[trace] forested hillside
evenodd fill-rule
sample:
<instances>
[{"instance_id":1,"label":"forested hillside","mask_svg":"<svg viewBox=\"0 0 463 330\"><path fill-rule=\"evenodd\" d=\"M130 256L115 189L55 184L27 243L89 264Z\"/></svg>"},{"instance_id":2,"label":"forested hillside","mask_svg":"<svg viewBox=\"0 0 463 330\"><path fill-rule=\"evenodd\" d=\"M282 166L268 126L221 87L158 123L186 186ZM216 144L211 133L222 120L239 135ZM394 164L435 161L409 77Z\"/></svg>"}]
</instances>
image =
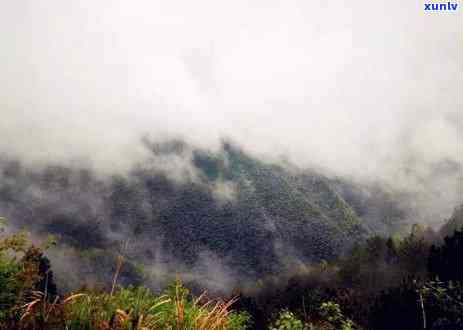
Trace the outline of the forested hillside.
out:
<instances>
[{"instance_id":1,"label":"forested hillside","mask_svg":"<svg viewBox=\"0 0 463 330\"><path fill-rule=\"evenodd\" d=\"M238 281L252 281L262 276L290 270L301 263L331 260L346 251L356 242L364 241L370 233L384 231L390 219L384 211L397 213L397 222L401 213L393 204L377 207L375 217L369 216L369 210L375 208L354 185L339 179L330 179L318 173L300 170L289 164L277 164L250 156L232 144L224 143L220 151L214 152L194 148L180 141L155 144L144 141L153 158L134 167L130 173L110 176L98 175L87 169L58 166L48 166L40 169L28 168L19 162L1 160L0 213L9 219L13 228L24 228L39 236L54 234L68 256L50 254L57 260L57 266L69 267L67 260L74 260L81 277L91 276L96 283L110 277L112 264L107 258L123 246L133 265L125 270L122 279L125 283L158 283L164 281L168 273L177 272L199 273L210 288L226 291ZM73 281L66 280L66 285L71 285ZM164 169L157 164L166 164Z\"/></svg>"},{"instance_id":2,"label":"forested hillside","mask_svg":"<svg viewBox=\"0 0 463 330\"><path fill-rule=\"evenodd\" d=\"M38 245L29 243L26 231L6 235L3 231L5 223L3 219L0 247L0 329L143 329L147 330L166 329L275 329L316 330L391 329L416 330L420 329L447 330L462 328L463 311L462 290L463 272L460 261L463 250L463 231L457 231L443 240L432 230L415 225L409 234L401 238L370 237L365 242L356 244L348 253L329 262L314 262L291 273L263 276L255 284L244 289L236 287L230 295L212 299L205 293L195 297L178 279L159 293L141 286L121 286L119 280L126 260L121 254L112 260L115 267L111 281L98 288L83 287L73 292L60 294L55 282L53 267L46 255L56 242L51 239Z\"/></svg>"},{"instance_id":3,"label":"forested hillside","mask_svg":"<svg viewBox=\"0 0 463 330\"><path fill-rule=\"evenodd\" d=\"M51 166L32 168L13 160L1 159L0 194L0 211L7 219L2 224L0 251L0 318L3 328L46 329L298 329L324 330L377 329L459 329L463 315L460 283L463 279L460 264L462 250L461 207L438 231L416 224L404 232L407 215L391 192L380 186L366 186L338 177L328 177L314 171L302 170L286 162L274 162L252 156L233 144L226 143L216 152L195 148L181 141L172 141L158 144L145 141L151 157L128 172L116 175L106 175L81 167Z\"/></svg>"}]
</instances>

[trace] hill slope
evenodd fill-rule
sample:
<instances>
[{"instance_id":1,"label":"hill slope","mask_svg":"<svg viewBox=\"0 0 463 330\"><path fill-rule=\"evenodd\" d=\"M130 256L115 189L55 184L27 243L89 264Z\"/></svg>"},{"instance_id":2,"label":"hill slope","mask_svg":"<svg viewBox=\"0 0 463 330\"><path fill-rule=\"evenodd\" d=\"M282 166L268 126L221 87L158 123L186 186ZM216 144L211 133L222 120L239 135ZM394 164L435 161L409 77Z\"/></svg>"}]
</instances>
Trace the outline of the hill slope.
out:
<instances>
[{"instance_id":1,"label":"hill slope","mask_svg":"<svg viewBox=\"0 0 463 330\"><path fill-rule=\"evenodd\" d=\"M368 229L353 209L341 196L333 183L322 175L264 162L248 155L235 146L225 143L219 152L213 153L193 148L177 140L162 144L147 144L153 155L152 159L134 168L129 174L103 178L98 177L89 170L52 166L39 170L25 168L18 162L2 161L0 183L0 213L9 218L15 227L24 227L36 234L51 233L60 236L60 242L76 251L94 251L85 255L99 255L94 266L97 272L111 272L111 266L101 260L104 250L112 254L122 241L128 242L124 252L134 264L140 264L155 272L183 271L204 273L218 281L227 276L254 279L259 276L286 270L302 262L334 258L354 243L367 237ZM134 276L129 270L127 281L133 280Z\"/></svg>"}]
</instances>

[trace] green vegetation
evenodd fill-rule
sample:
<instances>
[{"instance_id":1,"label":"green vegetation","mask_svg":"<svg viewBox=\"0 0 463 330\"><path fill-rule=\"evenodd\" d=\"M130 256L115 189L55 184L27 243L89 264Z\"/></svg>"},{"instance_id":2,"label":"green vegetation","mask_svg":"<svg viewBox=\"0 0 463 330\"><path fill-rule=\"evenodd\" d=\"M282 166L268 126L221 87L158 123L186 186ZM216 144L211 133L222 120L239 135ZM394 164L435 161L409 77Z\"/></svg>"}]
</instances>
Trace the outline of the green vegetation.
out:
<instances>
[{"instance_id":1,"label":"green vegetation","mask_svg":"<svg viewBox=\"0 0 463 330\"><path fill-rule=\"evenodd\" d=\"M168 329L244 329L249 317L244 313L236 313L229 310L234 301L204 301L204 297L192 298L180 282L176 282L161 295L154 295L150 290L140 287L119 288L112 293L104 292L86 292L76 293L60 300L56 297L53 302L45 300L44 295L37 295L36 299L25 305L23 313L19 322L21 326L37 329L49 329L53 327L60 329Z\"/></svg>"},{"instance_id":2,"label":"green vegetation","mask_svg":"<svg viewBox=\"0 0 463 330\"><path fill-rule=\"evenodd\" d=\"M155 264L160 254L189 269L198 264L206 251L224 262L224 266L242 274L251 283L265 275L279 273L300 263L335 259L356 242L364 241L369 231L364 222L338 192L337 185L318 173L273 164L251 156L233 145L226 143L215 153L194 148L180 141L168 143L147 145L156 160L175 159L179 167L186 166L187 170L173 178L148 164L141 164L128 173L108 178L101 178L91 171L59 166L49 166L42 169L29 169L17 162L0 161L0 210L12 210L6 214L14 218L15 224L40 235L52 234L59 237L61 242L87 255L95 273L110 279L112 253L122 236L138 243L131 246L134 264ZM142 280L135 270L123 276L123 284L141 284ZM298 251L292 260L281 260L281 250ZM231 191L221 194L223 187ZM32 214L35 221L29 221Z\"/></svg>"},{"instance_id":3,"label":"green vegetation","mask_svg":"<svg viewBox=\"0 0 463 330\"><path fill-rule=\"evenodd\" d=\"M460 259L463 254L463 231L457 231L441 243L439 235L429 229L414 225L409 234L401 238L385 238L377 236L369 238L366 242L357 244L349 254L335 261L319 263L288 277L270 277L263 281L258 290L244 294L240 298L241 308L250 312L259 329L265 329L270 322L270 329L362 329L387 330L392 329L415 330L429 329L434 330L451 330L463 328L463 267Z\"/></svg>"},{"instance_id":4,"label":"green vegetation","mask_svg":"<svg viewBox=\"0 0 463 330\"><path fill-rule=\"evenodd\" d=\"M245 312L235 312L230 309L236 300L232 299L227 301L208 299L204 294L195 299L178 279L162 294L158 296L145 287L117 287L116 283L122 264L122 258L118 260L112 288L110 292L82 290L63 297L58 297L48 259L43 255L42 249L30 244L24 231L13 235L5 235L0 242L0 329L121 329L133 330L168 329L191 329L198 330L245 329L249 321L249 315Z\"/></svg>"},{"instance_id":5,"label":"green vegetation","mask_svg":"<svg viewBox=\"0 0 463 330\"><path fill-rule=\"evenodd\" d=\"M118 281L125 258L118 256L112 282L107 289L83 289L60 296L55 284L53 270L43 251L57 243L51 238L39 247L30 243L27 233L23 231L12 234L2 233L0 243L0 329L136 329L140 330L161 329L210 329L335 330L400 329L415 330L450 330L463 328L463 267L460 261L463 253L463 231L458 231L441 241L439 234L416 224L407 236L390 238L374 236L354 246L350 253L336 260L313 263L289 276L272 276L263 278L255 288L248 288L228 299L209 298L204 294L195 297L178 279L159 294L140 286L119 286ZM101 251L93 251L88 257L100 257Z\"/></svg>"},{"instance_id":6,"label":"green vegetation","mask_svg":"<svg viewBox=\"0 0 463 330\"><path fill-rule=\"evenodd\" d=\"M311 320L305 322L298 318L295 314L288 310L283 310L278 314L277 318L270 326L270 330L354 330L354 323L343 315L338 304L331 302L325 302L320 305L315 314L311 315Z\"/></svg>"},{"instance_id":7,"label":"green vegetation","mask_svg":"<svg viewBox=\"0 0 463 330\"><path fill-rule=\"evenodd\" d=\"M173 144L152 146L153 157L173 157L180 163L187 159L189 173L174 179L161 170L139 165L128 174L102 179L87 171L56 166L38 170L25 169L18 163L2 164L0 187L0 209L15 217L13 229L27 227L37 238L52 234L60 237L58 245L53 238L41 246L32 245L25 231L0 233L0 329L206 329L416 330L451 330L463 328L463 254L462 209L457 209L454 216L437 232L415 224L407 235L387 237L402 226L403 214L388 193L354 186L339 179L329 179L317 173L277 165L251 157L232 145L226 144L216 153L194 150L180 141ZM120 241L126 239L130 257L123 260ZM200 294L205 286L212 290L211 296ZM184 283L172 280L178 270ZM143 286L160 289L155 292Z\"/></svg>"}]
</instances>

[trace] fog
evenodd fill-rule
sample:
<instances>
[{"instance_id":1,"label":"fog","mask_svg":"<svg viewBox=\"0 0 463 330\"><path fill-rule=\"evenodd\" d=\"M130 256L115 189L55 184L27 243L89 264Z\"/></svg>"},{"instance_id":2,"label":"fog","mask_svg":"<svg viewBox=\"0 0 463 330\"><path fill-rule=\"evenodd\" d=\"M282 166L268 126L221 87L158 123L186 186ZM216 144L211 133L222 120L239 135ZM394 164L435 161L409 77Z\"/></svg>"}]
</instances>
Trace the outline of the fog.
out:
<instances>
[{"instance_id":1,"label":"fog","mask_svg":"<svg viewBox=\"0 0 463 330\"><path fill-rule=\"evenodd\" d=\"M81 163L104 172L123 171L147 156L140 139L147 136L156 141L179 137L194 145L214 149L224 137L234 141L248 151L270 159L287 159L303 168L320 168L333 175L347 176L360 181L378 181L394 189L408 192L415 197L410 203L418 208L417 219L430 222L449 215L454 206L462 202L461 167L463 163L463 74L463 11L426 13L422 2L386 1L217 1L93 1L85 0L70 2L56 0L40 1L14 0L0 3L0 133L0 153L35 166L51 163Z\"/></svg>"}]
</instances>

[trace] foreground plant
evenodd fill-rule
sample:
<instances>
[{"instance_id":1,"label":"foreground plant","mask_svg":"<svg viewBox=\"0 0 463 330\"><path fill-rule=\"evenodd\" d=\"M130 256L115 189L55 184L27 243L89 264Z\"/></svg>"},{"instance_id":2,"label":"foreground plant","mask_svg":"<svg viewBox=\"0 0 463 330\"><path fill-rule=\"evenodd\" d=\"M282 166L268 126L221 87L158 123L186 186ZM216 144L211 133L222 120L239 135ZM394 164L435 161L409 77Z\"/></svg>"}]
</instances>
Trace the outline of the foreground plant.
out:
<instances>
[{"instance_id":1,"label":"foreground plant","mask_svg":"<svg viewBox=\"0 0 463 330\"><path fill-rule=\"evenodd\" d=\"M0 329L12 329L37 330L41 329L92 330L155 330L159 329L184 330L236 330L245 329L250 317L247 313L237 313L230 310L236 299L226 301L208 299L205 294L195 299L178 279L162 294L158 296L145 287L121 287L116 284L123 262L122 256L117 257L116 270L111 286L111 290L107 292L88 291L78 292L63 298L57 296L49 261L43 254L43 250L53 243L50 239L43 247L36 247L30 243L25 232L20 232L16 234L0 236Z\"/></svg>"},{"instance_id":2,"label":"foreground plant","mask_svg":"<svg viewBox=\"0 0 463 330\"><path fill-rule=\"evenodd\" d=\"M22 306L23 314L20 320L20 327L27 329L110 329L144 330L161 329L185 329L204 330L245 329L249 318L246 314L239 314L231 311L230 307L236 301L206 300L204 294L196 299L192 298L180 281L176 281L164 294L156 296L149 289L141 287L136 288L132 287L120 288L112 293L97 293L91 292L75 294L59 302L57 298L52 302L46 300L43 294L37 294L31 302Z\"/></svg>"},{"instance_id":3,"label":"foreground plant","mask_svg":"<svg viewBox=\"0 0 463 330\"><path fill-rule=\"evenodd\" d=\"M318 308L316 314L310 316L311 321L304 322L295 315L295 314L288 310L282 310L274 321L270 327L270 330L352 330L356 329L353 321L344 316L339 305L333 302L323 302Z\"/></svg>"}]
</instances>

